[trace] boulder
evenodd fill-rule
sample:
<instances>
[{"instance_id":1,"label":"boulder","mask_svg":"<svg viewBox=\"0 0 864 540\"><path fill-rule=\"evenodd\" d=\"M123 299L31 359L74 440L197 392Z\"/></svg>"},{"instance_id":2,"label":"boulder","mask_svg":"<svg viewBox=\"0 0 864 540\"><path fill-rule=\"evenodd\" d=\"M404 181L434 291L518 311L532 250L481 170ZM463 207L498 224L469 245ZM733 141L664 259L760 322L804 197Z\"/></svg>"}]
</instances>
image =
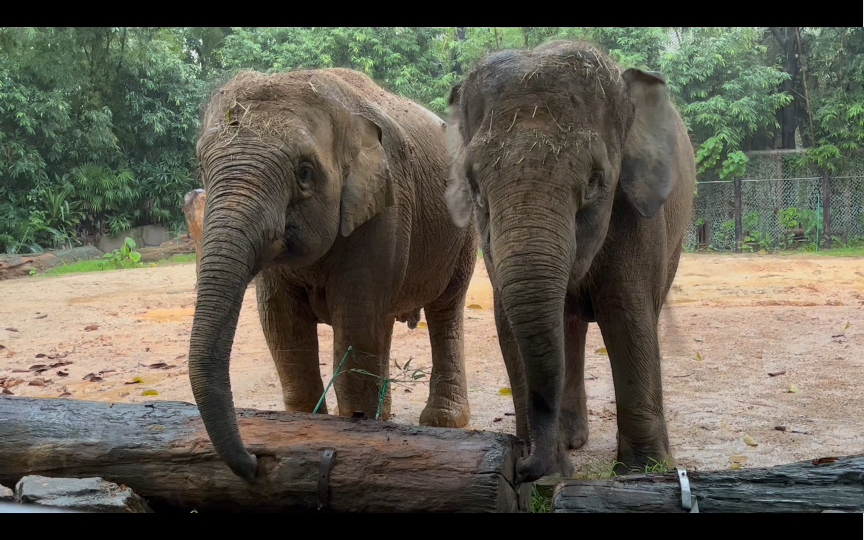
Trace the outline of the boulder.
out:
<instances>
[{"instance_id":1,"label":"boulder","mask_svg":"<svg viewBox=\"0 0 864 540\"><path fill-rule=\"evenodd\" d=\"M99 477L83 478L59 478L31 475L22 478L15 487L15 498L22 503L31 503L72 510L107 513L149 513L153 512L144 500L127 487L108 482Z\"/></svg>"}]
</instances>

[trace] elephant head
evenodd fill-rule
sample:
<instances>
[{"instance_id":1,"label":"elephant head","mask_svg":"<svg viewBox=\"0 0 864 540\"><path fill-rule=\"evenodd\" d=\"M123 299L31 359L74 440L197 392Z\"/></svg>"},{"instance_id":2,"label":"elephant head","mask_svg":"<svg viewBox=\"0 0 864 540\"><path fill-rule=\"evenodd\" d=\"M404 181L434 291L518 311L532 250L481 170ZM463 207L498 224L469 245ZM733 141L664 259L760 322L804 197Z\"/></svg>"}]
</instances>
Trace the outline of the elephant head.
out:
<instances>
[{"instance_id":1,"label":"elephant head","mask_svg":"<svg viewBox=\"0 0 864 540\"><path fill-rule=\"evenodd\" d=\"M213 95L204 111L197 151L207 196L196 308L190 342L189 362L192 390L210 438L219 455L237 475L251 482L256 477L257 459L244 448L238 429L229 378L229 359L244 293L259 270L277 266L293 268L306 267L323 257L334 245L393 204L388 153L405 151L406 143L401 128L373 104L352 93L341 78L326 71L303 71L270 75L242 72Z\"/></svg>"},{"instance_id":2,"label":"elephant head","mask_svg":"<svg viewBox=\"0 0 864 540\"><path fill-rule=\"evenodd\" d=\"M518 466L522 480L532 481L555 468L558 422L563 385L564 353L564 312L566 295L579 287L606 241L614 206L629 205L647 219L656 214L673 187L671 169L679 118L669 98L663 76L634 69L623 71L590 44L558 41L527 51L501 51L487 56L450 95L451 118L448 122L448 149L452 165L447 192L448 204L454 223L464 227L474 212L491 275L524 362L527 390L527 415L532 454Z\"/></svg>"}]
</instances>

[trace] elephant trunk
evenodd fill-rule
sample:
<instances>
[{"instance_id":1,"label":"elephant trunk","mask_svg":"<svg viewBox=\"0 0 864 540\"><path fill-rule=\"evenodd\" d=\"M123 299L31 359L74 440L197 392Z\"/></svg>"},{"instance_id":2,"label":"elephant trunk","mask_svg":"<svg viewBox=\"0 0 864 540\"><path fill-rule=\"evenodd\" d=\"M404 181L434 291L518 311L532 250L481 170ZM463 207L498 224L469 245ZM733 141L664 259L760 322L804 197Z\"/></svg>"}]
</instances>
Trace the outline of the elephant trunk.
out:
<instances>
[{"instance_id":1,"label":"elephant trunk","mask_svg":"<svg viewBox=\"0 0 864 540\"><path fill-rule=\"evenodd\" d=\"M524 364L528 423L532 449L526 473L528 477L534 476L530 469L546 471L556 458L558 418L563 389L565 341L563 315L569 276L575 257L575 215L565 193L560 193L545 177L541 183L521 178L500 181L507 193L495 200L490 192L490 242L498 292Z\"/></svg>"},{"instance_id":2,"label":"elephant trunk","mask_svg":"<svg viewBox=\"0 0 864 540\"><path fill-rule=\"evenodd\" d=\"M238 200L234 197L219 197L219 193L208 193L207 209L205 217L196 307L190 341L189 362L189 373L194 396L209 437L221 459L240 477L251 483L256 476L257 458L246 451L240 436L232 397L229 373L229 361L240 311L247 286L256 273L261 242L254 216L262 211L249 199Z\"/></svg>"}]
</instances>

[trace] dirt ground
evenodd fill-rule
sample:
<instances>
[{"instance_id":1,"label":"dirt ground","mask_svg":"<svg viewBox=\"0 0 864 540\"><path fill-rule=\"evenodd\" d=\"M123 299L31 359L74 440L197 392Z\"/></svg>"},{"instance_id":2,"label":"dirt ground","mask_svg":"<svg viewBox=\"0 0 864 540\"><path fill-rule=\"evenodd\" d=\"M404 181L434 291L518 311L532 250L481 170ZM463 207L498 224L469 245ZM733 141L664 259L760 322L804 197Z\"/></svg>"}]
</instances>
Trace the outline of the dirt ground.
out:
<instances>
[{"instance_id":1,"label":"dirt ground","mask_svg":"<svg viewBox=\"0 0 864 540\"><path fill-rule=\"evenodd\" d=\"M685 254L660 322L665 406L673 454L681 465L698 470L766 466L832 455L864 454L864 409L861 405L864 375L864 259L821 257ZM138 402L153 400L194 401L188 379L187 354L195 300L194 279L195 263L141 269L0 281L0 378L15 395L96 400ZM465 312L467 367L472 415L470 428L515 433L512 399L498 390L509 386L496 338L490 287L483 263L479 258ZM278 379L258 321L254 286L246 294L232 355L231 376L236 406L263 409L282 409ZM608 469L615 456L616 412L608 356L596 351L604 346L596 324L589 328L586 373L591 429L588 444L570 454L579 471ZM428 371L432 366L427 330L396 323L391 359ZM393 407L396 423L417 424L428 393L428 382L396 384ZM332 329L319 325L321 369L325 385L332 373ZM26 370L37 364L49 366L58 362L73 362L38 373ZM326 399L332 411L336 401L332 389ZM745 434L755 440L757 447L744 444ZM41 377L44 387L28 384ZM159 395L141 395L154 389Z\"/></svg>"}]
</instances>

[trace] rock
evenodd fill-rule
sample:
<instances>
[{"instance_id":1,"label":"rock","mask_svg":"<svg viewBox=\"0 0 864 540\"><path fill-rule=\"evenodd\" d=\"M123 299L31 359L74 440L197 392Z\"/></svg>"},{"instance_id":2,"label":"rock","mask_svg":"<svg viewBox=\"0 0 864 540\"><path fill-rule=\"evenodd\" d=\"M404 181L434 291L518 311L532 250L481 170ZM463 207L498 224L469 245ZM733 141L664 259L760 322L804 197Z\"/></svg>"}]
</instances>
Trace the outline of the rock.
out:
<instances>
[{"instance_id":1,"label":"rock","mask_svg":"<svg viewBox=\"0 0 864 540\"><path fill-rule=\"evenodd\" d=\"M85 478L55 478L33 475L23 477L15 487L15 498L22 503L32 503L74 510L106 513L149 513L153 512L144 500L127 487L122 487L97 477Z\"/></svg>"},{"instance_id":2,"label":"rock","mask_svg":"<svg viewBox=\"0 0 864 540\"><path fill-rule=\"evenodd\" d=\"M12 490L4 486L0 485L0 502L9 502L14 500L14 494Z\"/></svg>"}]
</instances>

